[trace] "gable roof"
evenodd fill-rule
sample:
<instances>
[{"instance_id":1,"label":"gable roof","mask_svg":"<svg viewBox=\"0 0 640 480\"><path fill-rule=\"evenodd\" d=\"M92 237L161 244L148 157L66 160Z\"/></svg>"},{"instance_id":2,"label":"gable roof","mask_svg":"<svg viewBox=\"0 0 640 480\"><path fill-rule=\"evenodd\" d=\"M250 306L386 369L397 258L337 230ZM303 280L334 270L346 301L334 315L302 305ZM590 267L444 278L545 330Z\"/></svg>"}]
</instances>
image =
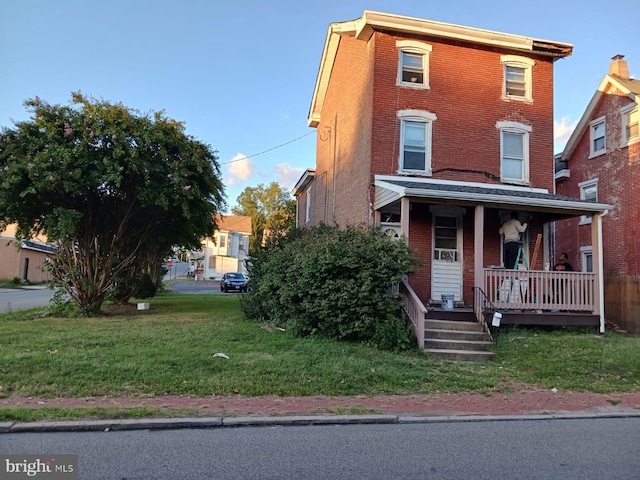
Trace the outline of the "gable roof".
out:
<instances>
[{"instance_id":1,"label":"gable roof","mask_svg":"<svg viewBox=\"0 0 640 480\"><path fill-rule=\"evenodd\" d=\"M569 138L561 155L562 161L566 161L570 157L577 146L592 119L593 114L609 85L612 85L640 105L640 80L620 77L614 74L607 74L603 78L583 114L576 127Z\"/></svg>"},{"instance_id":2,"label":"gable roof","mask_svg":"<svg viewBox=\"0 0 640 480\"><path fill-rule=\"evenodd\" d=\"M250 235L252 234L252 222L250 216L232 216L216 215L217 231L229 231L243 233Z\"/></svg>"},{"instance_id":3,"label":"gable roof","mask_svg":"<svg viewBox=\"0 0 640 480\"><path fill-rule=\"evenodd\" d=\"M308 126L315 127L319 123L322 107L338 48L340 37L345 36L353 37L359 40L367 41L377 29L405 34L421 35L460 40L468 43L500 47L506 49L550 57L555 60L572 54L573 45L554 41L516 35L417 18L365 10L362 16L355 20L333 23L329 25L308 117Z\"/></svg>"}]
</instances>

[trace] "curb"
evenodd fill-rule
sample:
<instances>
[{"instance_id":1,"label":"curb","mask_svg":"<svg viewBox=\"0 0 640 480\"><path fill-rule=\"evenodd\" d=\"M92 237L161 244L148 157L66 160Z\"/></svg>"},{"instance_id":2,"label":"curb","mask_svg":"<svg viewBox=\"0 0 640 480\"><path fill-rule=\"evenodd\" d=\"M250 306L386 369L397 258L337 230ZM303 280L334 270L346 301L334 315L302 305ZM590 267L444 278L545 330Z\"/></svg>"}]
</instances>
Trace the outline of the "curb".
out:
<instances>
[{"instance_id":1,"label":"curb","mask_svg":"<svg viewBox=\"0 0 640 480\"><path fill-rule=\"evenodd\" d=\"M226 418L218 417L196 418L141 419L74 421L12 422L0 422L0 433L82 432L93 431L107 432L112 431L211 428L293 426L398 424L418 424L441 423L525 421L630 418L640 418L640 412L630 411L619 412L579 412L555 414L515 415L460 415L421 417L386 415L302 416L246 417L232 417Z\"/></svg>"}]
</instances>

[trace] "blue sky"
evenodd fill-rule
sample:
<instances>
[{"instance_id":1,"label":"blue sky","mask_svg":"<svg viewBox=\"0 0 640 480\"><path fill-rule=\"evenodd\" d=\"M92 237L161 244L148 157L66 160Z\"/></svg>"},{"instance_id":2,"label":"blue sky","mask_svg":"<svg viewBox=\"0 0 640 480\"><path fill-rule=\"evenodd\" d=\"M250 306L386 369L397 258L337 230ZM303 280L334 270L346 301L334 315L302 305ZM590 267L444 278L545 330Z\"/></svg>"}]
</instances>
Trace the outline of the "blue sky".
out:
<instances>
[{"instance_id":1,"label":"blue sky","mask_svg":"<svg viewBox=\"0 0 640 480\"><path fill-rule=\"evenodd\" d=\"M307 117L325 38L330 23L359 18L366 9L574 44L574 54L555 63L555 152L559 152L609 67L612 55L624 54L632 77L640 78L640 53L638 31L640 12L635 1L623 0L609 4L593 0L482 1L370 0L182 0L178 1L152 0L4 0L0 16L0 127L12 126L12 121L28 118L22 102L36 95L50 103L67 103L73 90L114 102L145 112L164 110L169 117L186 122L187 132L210 144L218 152L230 207L245 187L275 181L290 189L306 167L315 167L315 130L307 127Z\"/></svg>"}]
</instances>

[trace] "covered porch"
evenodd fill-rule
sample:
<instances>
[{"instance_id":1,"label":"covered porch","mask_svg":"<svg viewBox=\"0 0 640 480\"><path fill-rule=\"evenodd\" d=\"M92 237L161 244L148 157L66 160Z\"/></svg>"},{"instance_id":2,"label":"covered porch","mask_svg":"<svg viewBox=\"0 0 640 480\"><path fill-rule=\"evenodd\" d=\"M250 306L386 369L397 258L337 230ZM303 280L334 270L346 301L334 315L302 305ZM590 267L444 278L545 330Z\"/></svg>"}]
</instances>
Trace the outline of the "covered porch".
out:
<instances>
[{"instance_id":1,"label":"covered porch","mask_svg":"<svg viewBox=\"0 0 640 480\"><path fill-rule=\"evenodd\" d=\"M472 309L478 322L486 325L488 312L501 312L502 324L551 325L595 325L601 333L605 330L602 260L602 217L608 212L609 205L549 193L545 190L524 187L389 176L376 176L374 208L377 224L383 227L390 211L394 213L399 235L404 236L413 245L423 241L421 247L430 251L422 277L434 283L440 273L434 266L434 255L443 255L435 249L436 233L419 239L411 238L411 219L416 218L415 207L429 205L428 212L444 209L464 211L464 223L471 232L461 233L460 246L455 254L460 256L461 292L455 303L455 309ZM538 262L523 269L507 270L500 265L500 237L486 234L487 227L491 233L495 228L497 212L515 210L535 216L545 239L539 253ZM553 237L552 225L554 221L577 216L587 216L591 219L592 239L592 272L552 272L549 265L554 252L550 251L548 239ZM400 290L405 293L405 305L412 303L410 310L416 312L414 324L417 334L421 328L421 318L430 308L442 306L435 304L431 293L428 298L415 292L416 281L412 277ZM492 222L487 223L488 211Z\"/></svg>"}]
</instances>

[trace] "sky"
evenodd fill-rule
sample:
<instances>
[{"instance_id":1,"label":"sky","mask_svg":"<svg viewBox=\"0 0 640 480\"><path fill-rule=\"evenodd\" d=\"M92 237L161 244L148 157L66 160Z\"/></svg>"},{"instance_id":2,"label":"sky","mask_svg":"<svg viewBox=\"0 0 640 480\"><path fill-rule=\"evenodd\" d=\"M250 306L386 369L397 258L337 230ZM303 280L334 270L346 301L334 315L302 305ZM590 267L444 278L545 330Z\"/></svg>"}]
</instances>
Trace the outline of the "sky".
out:
<instances>
[{"instance_id":1,"label":"sky","mask_svg":"<svg viewBox=\"0 0 640 480\"><path fill-rule=\"evenodd\" d=\"M52 104L67 104L75 90L98 99L121 103L142 113L164 111L168 117L185 122L187 132L217 150L229 207L235 206L238 195L246 188L276 182L290 191L306 168L315 168L315 131L306 122L329 23L358 19L365 9L573 44L573 55L555 62L554 109L555 152L559 154L607 71L613 55L624 54L632 77L640 79L640 13L635 0L620 0L611 4L594 0L481 1L377 0L121 0L3 0L0 12L0 128L13 126L13 122L29 119L22 102L36 96Z\"/></svg>"}]
</instances>

